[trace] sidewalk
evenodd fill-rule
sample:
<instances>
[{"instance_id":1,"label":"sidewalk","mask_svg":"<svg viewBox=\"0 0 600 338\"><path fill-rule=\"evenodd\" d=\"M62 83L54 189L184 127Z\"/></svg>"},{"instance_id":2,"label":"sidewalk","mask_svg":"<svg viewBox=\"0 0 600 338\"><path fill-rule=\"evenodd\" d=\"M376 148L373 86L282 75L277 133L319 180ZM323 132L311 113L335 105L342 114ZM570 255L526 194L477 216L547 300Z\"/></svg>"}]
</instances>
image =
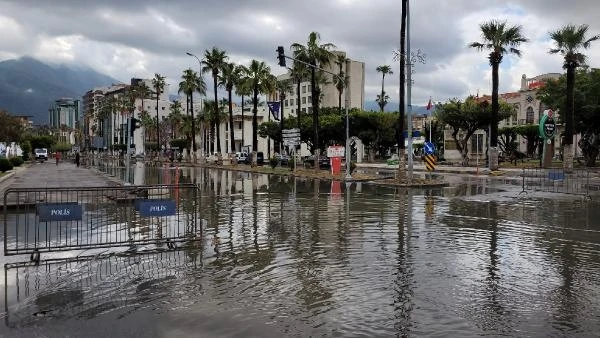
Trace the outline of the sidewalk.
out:
<instances>
[{"instance_id":1,"label":"sidewalk","mask_svg":"<svg viewBox=\"0 0 600 338\"><path fill-rule=\"evenodd\" d=\"M63 162L58 165L51 161L47 161L43 163L34 162L21 167L17 167L14 171L0 178L0 198L4 203L4 194L7 189L14 188L31 188L94 187L99 186L99 187L120 185L120 183L117 179L111 178L93 170L83 167L77 167L74 163L68 162Z\"/></svg>"},{"instance_id":2,"label":"sidewalk","mask_svg":"<svg viewBox=\"0 0 600 338\"><path fill-rule=\"evenodd\" d=\"M491 172L488 168L482 167L467 167L457 166L437 165L434 172L437 173L469 174L476 175L474 174L485 175L501 175L503 174L507 176L520 176L524 169L520 168L501 168L497 171ZM385 163L366 163L357 163L357 168L368 168L384 170L397 170L399 165L388 165ZM424 164L419 163L413 163L413 170L417 172L427 172Z\"/></svg>"}]
</instances>

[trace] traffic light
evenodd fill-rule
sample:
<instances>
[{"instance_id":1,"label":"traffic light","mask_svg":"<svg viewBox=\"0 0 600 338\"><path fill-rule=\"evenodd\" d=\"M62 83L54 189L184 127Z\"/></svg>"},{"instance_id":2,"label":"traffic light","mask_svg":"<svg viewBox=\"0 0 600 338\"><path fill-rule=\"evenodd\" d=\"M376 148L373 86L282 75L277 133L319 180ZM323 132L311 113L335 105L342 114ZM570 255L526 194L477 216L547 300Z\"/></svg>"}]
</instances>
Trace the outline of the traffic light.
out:
<instances>
[{"instance_id":1,"label":"traffic light","mask_svg":"<svg viewBox=\"0 0 600 338\"><path fill-rule=\"evenodd\" d=\"M284 67L286 67L286 62L285 57L284 50L283 46L278 46L277 49L278 56L279 62L279 66Z\"/></svg>"},{"instance_id":2,"label":"traffic light","mask_svg":"<svg viewBox=\"0 0 600 338\"><path fill-rule=\"evenodd\" d=\"M132 117L130 121L130 135L133 136L135 130L141 127L140 122L139 120L134 117Z\"/></svg>"}]
</instances>

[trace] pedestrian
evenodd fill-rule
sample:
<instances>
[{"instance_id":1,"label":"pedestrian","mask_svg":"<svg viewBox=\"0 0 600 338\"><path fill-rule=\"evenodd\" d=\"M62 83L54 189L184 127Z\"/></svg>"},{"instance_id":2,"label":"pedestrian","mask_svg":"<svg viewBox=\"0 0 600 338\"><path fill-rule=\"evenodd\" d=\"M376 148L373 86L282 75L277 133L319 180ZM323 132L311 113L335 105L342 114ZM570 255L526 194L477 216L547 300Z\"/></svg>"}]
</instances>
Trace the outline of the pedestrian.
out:
<instances>
[{"instance_id":1,"label":"pedestrian","mask_svg":"<svg viewBox=\"0 0 600 338\"><path fill-rule=\"evenodd\" d=\"M76 166L79 167L80 165L80 154L78 151L75 156L75 158Z\"/></svg>"},{"instance_id":2,"label":"pedestrian","mask_svg":"<svg viewBox=\"0 0 600 338\"><path fill-rule=\"evenodd\" d=\"M58 167L59 161L60 163L61 153L57 151L55 156L56 158L56 164Z\"/></svg>"}]
</instances>

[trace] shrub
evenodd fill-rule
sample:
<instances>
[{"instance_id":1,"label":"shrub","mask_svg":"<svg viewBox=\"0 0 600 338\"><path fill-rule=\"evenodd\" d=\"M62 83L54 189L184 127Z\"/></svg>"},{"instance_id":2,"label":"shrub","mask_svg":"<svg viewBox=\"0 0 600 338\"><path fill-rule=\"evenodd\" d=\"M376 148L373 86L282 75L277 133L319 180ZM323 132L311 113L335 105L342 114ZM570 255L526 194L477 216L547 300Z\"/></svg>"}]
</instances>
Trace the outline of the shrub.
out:
<instances>
[{"instance_id":1,"label":"shrub","mask_svg":"<svg viewBox=\"0 0 600 338\"><path fill-rule=\"evenodd\" d=\"M170 143L171 147L175 147L181 150L188 147L188 141L185 139L173 139L175 140L171 140Z\"/></svg>"},{"instance_id":2,"label":"shrub","mask_svg":"<svg viewBox=\"0 0 600 338\"><path fill-rule=\"evenodd\" d=\"M272 157L269 159L269 163L271 167L271 168L275 168L279 163L279 159L274 157Z\"/></svg>"},{"instance_id":3,"label":"shrub","mask_svg":"<svg viewBox=\"0 0 600 338\"><path fill-rule=\"evenodd\" d=\"M25 160L25 161L29 159L30 155L32 152L32 147L30 141L26 140L21 142L20 146L23 152L23 160Z\"/></svg>"},{"instance_id":4,"label":"shrub","mask_svg":"<svg viewBox=\"0 0 600 338\"><path fill-rule=\"evenodd\" d=\"M0 172L5 172L13 169L13 165L12 164L8 159L4 158L0 158Z\"/></svg>"},{"instance_id":5,"label":"shrub","mask_svg":"<svg viewBox=\"0 0 600 338\"><path fill-rule=\"evenodd\" d=\"M9 158L11 163L14 167L17 167L23 164L24 162L22 158L18 156L16 157Z\"/></svg>"}]
</instances>

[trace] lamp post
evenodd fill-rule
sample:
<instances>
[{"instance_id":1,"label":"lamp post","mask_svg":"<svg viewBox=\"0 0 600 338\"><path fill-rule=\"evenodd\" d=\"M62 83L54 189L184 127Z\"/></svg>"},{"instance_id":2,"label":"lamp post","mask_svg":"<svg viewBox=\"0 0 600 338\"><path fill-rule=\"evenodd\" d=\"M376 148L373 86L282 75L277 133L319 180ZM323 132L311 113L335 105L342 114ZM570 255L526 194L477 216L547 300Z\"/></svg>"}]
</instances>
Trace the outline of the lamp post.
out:
<instances>
[{"instance_id":1,"label":"lamp post","mask_svg":"<svg viewBox=\"0 0 600 338\"><path fill-rule=\"evenodd\" d=\"M196 155L197 150L196 145L195 122L194 113L192 107L191 115L192 119L192 147L194 163L195 163L196 158L197 154ZM196 58L198 62L199 66L199 76L201 76L201 62L199 58L195 55L189 52L186 52L187 55ZM204 158L203 153L203 145L202 143L201 158ZM193 100L193 91L192 94L189 100ZM192 106L193 108L193 102L191 102ZM202 160L201 163L203 163Z\"/></svg>"}]
</instances>

